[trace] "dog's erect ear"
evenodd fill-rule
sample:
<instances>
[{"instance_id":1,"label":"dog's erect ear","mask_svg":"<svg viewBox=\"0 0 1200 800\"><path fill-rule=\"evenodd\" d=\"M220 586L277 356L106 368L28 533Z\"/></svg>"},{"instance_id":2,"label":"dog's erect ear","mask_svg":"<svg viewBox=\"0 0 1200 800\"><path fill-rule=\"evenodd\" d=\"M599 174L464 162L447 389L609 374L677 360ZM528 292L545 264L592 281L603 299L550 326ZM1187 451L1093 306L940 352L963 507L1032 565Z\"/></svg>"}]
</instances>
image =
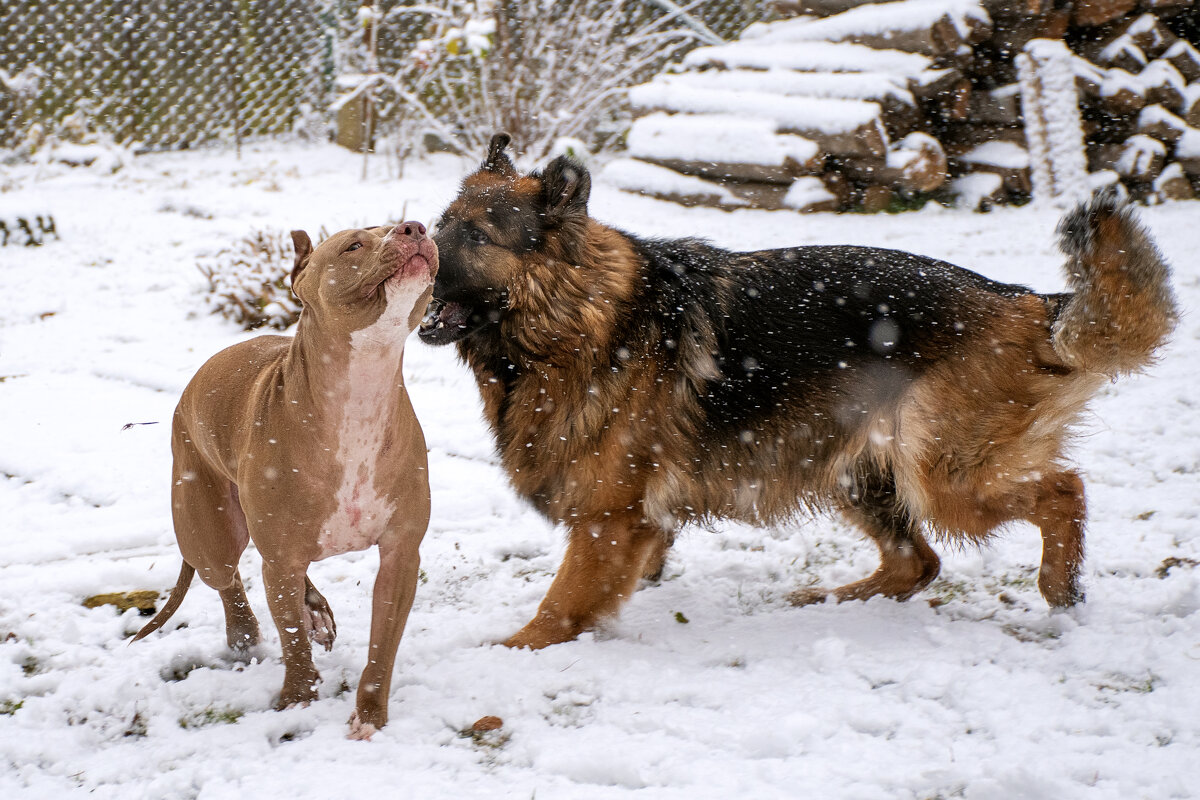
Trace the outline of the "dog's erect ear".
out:
<instances>
[{"instance_id":1,"label":"dog's erect ear","mask_svg":"<svg viewBox=\"0 0 1200 800\"><path fill-rule=\"evenodd\" d=\"M307 264L313 251L313 247L309 236L304 230L293 230L291 234L295 252L294 266L291 275L291 285L293 294L299 299L303 300L296 289L296 283L299 276Z\"/></svg>"},{"instance_id":2,"label":"dog's erect ear","mask_svg":"<svg viewBox=\"0 0 1200 800\"><path fill-rule=\"evenodd\" d=\"M584 166L567 156L559 156L549 163L542 175L543 191L547 220L560 221L573 216L586 216L591 184L590 174Z\"/></svg>"},{"instance_id":3,"label":"dog's erect ear","mask_svg":"<svg viewBox=\"0 0 1200 800\"><path fill-rule=\"evenodd\" d=\"M505 175L515 174L515 167L505 151L511 140L511 136L502 132L494 135L490 142L487 156L482 166L483 170L489 171Z\"/></svg>"}]
</instances>

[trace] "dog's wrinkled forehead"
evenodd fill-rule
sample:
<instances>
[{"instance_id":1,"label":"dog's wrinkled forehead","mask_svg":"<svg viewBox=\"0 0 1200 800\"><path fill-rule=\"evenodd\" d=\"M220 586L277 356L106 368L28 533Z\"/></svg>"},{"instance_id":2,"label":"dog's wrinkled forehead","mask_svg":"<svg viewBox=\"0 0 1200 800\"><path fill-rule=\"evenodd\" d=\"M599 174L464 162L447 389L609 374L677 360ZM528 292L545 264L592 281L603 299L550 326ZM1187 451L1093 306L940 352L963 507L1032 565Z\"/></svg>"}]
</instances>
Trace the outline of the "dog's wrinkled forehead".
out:
<instances>
[{"instance_id":1,"label":"dog's wrinkled forehead","mask_svg":"<svg viewBox=\"0 0 1200 800\"><path fill-rule=\"evenodd\" d=\"M540 243L545 225L541 180L532 176L501 175L481 169L465 180L461 192L445 211L438 226L440 234L453 234L455 229L480 229L496 244L517 251L533 249Z\"/></svg>"},{"instance_id":2,"label":"dog's wrinkled forehead","mask_svg":"<svg viewBox=\"0 0 1200 800\"><path fill-rule=\"evenodd\" d=\"M321 242L316 248L313 255L314 263L332 263L350 247L357 242L365 245L370 241L383 239L393 226L381 226L368 229L353 229L341 231L330 236Z\"/></svg>"}]
</instances>

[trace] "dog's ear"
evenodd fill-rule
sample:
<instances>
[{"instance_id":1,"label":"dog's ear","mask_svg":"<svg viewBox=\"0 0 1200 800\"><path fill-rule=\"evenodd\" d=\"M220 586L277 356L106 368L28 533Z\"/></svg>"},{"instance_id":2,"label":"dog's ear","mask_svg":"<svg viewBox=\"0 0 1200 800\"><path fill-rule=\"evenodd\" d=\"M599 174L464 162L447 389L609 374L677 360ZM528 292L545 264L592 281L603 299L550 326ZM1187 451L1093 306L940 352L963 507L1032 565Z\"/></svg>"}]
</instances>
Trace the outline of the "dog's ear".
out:
<instances>
[{"instance_id":1,"label":"dog's ear","mask_svg":"<svg viewBox=\"0 0 1200 800\"><path fill-rule=\"evenodd\" d=\"M545 203L547 219L551 221L561 221L573 216L586 216L591 184L590 174L584 166L567 156L558 156L548 165L542 175L543 197Z\"/></svg>"},{"instance_id":2,"label":"dog's ear","mask_svg":"<svg viewBox=\"0 0 1200 800\"><path fill-rule=\"evenodd\" d=\"M505 150L511 142L511 135L502 132L494 135L490 142L487 156L482 165L482 169L504 175L510 175L515 174L515 168Z\"/></svg>"},{"instance_id":3,"label":"dog's ear","mask_svg":"<svg viewBox=\"0 0 1200 800\"><path fill-rule=\"evenodd\" d=\"M293 294L303 302L303 298L300 297L296 284L299 276L308 263L313 251L312 243L308 234L302 230L292 230L291 235L295 252L294 266L291 275L291 285Z\"/></svg>"}]
</instances>

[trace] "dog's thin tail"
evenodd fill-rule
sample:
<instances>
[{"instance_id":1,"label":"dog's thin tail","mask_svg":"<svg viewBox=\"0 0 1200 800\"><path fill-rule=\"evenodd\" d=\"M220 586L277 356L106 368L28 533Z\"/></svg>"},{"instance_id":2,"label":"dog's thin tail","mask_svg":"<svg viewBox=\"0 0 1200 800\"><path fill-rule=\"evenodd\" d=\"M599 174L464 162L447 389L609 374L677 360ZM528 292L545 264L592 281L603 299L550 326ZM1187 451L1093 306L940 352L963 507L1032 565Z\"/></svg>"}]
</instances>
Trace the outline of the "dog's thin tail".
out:
<instances>
[{"instance_id":1,"label":"dog's thin tail","mask_svg":"<svg viewBox=\"0 0 1200 800\"><path fill-rule=\"evenodd\" d=\"M138 631L130 643L140 640L158 629L170 619L180 606L191 584L195 574L195 568L184 560L177 582L166 603L146 625Z\"/></svg>"},{"instance_id":2,"label":"dog's thin tail","mask_svg":"<svg viewBox=\"0 0 1200 800\"><path fill-rule=\"evenodd\" d=\"M1114 377L1142 369L1153 362L1155 351L1162 345L1177 323L1178 311L1170 283L1170 269L1144 227L1134 217L1131 207L1112 188L1096 192L1064 217L1058 227L1060 249L1067 255L1067 281L1074 291L1053 326L1053 348L1067 364L1082 370Z\"/></svg>"}]
</instances>

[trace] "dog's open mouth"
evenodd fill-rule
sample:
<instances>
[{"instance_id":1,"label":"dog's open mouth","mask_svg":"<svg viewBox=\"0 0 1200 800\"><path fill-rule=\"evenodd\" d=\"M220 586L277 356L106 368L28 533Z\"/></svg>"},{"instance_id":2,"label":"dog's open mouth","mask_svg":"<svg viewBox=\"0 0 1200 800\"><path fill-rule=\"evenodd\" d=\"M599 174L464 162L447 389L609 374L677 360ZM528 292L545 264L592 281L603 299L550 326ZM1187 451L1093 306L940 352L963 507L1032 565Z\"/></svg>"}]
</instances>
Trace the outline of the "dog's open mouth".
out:
<instances>
[{"instance_id":1,"label":"dog's open mouth","mask_svg":"<svg viewBox=\"0 0 1200 800\"><path fill-rule=\"evenodd\" d=\"M420 324L418 334L423 341L430 344L447 344L455 341L468 333L468 326L472 313L472 308L463 304L434 298L432 299Z\"/></svg>"}]
</instances>

